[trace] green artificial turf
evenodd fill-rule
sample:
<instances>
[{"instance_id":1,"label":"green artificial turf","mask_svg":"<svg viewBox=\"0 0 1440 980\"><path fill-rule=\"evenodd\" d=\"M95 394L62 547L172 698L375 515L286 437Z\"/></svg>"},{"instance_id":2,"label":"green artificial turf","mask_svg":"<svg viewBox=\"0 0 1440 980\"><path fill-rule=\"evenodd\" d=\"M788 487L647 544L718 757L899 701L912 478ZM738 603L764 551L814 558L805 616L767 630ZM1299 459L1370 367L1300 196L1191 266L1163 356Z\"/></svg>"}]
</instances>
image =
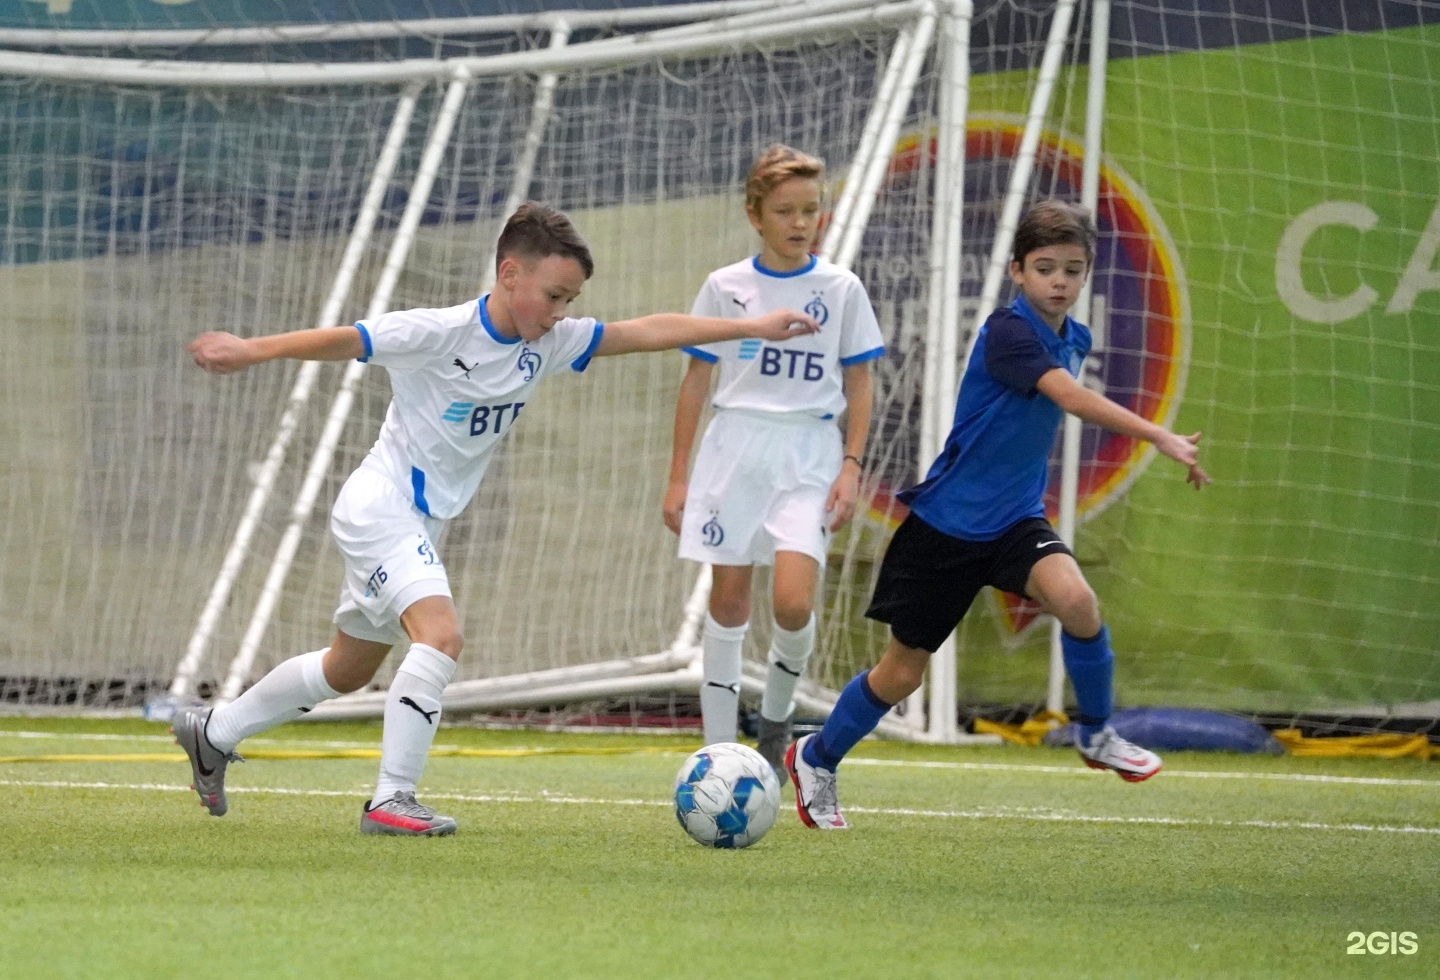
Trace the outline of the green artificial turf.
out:
<instances>
[{"instance_id":1,"label":"green artificial turf","mask_svg":"<svg viewBox=\"0 0 1440 980\"><path fill-rule=\"evenodd\" d=\"M356 823L377 764L371 760L253 761L233 769L230 814L214 820L196 804L184 762L33 762L0 764L0 975L11 976L941 977L1434 976L1440 969L1440 769L1427 763L1174 754L1159 777L1139 786L1083 769L1070 752L1008 748L958 749L866 743L841 771L841 793L855 827L848 833L807 832L794 817L789 790L776 829L749 851L704 850L681 833L668 802L671 782L693 740L644 736L586 736L444 728L436 744L473 747L634 748L637 754L431 759L420 795L458 818L460 833L444 840L361 837ZM143 723L0 718L0 755L171 752L162 727ZM378 744L377 725L288 726L247 747L274 750L335 742ZM1347 955L1347 933L1415 931L1418 953Z\"/></svg>"}]
</instances>

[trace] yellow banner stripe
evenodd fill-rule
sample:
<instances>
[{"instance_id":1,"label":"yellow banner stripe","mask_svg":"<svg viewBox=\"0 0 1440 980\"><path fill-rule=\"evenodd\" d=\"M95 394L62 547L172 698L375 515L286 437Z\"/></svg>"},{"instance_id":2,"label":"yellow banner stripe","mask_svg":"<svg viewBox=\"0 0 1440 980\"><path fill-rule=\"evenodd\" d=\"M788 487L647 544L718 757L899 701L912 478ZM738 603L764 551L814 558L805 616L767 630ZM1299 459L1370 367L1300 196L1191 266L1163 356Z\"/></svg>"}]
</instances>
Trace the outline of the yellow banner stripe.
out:
<instances>
[{"instance_id":1,"label":"yellow banner stripe","mask_svg":"<svg viewBox=\"0 0 1440 980\"><path fill-rule=\"evenodd\" d=\"M523 758L553 756L605 756L687 754L684 748L645 747L641 748L542 748L482 749L458 747L438 747L431 750L430 757L491 758ZM73 754L61 753L32 755L0 756L0 763L101 763L124 762L175 762L188 760L183 752L156 753ZM266 750L245 751L246 760L261 760L379 759L380 748L327 749Z\"/></svg>"}]
</instances>

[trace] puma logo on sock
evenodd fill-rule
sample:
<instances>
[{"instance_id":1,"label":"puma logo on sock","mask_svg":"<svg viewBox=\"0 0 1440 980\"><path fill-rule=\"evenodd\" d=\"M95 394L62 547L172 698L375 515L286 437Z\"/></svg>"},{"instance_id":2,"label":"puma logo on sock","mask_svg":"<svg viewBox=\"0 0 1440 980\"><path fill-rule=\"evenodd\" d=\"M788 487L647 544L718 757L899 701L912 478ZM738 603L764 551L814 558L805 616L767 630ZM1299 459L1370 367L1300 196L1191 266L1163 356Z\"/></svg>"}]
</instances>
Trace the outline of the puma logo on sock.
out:
<instances>
[{"instance_id":1,"label":"puma logo on sock","mask_svg":"<svg viewBox=\"0 0 1440 980\"><path fill-rule=\"evenodd\" d=\"M427 712L408 696L403 696L399 699L399 703L411 707L425 717L427 724L434 725L433 716L439 714L440 708Z\"/></svg>"},{"instance_id":2,"label":"puma logo on sock","mask_svg":"<svg viewBox=\"0 0 1440 980\"><path fill-rule=\"evenodd\" d=\"M730 692L738 696L740 688L739 682L732 684L722 684L718 682L711 681L707 681L706 686L716 687Z\"/></svg>"}]
</instances>

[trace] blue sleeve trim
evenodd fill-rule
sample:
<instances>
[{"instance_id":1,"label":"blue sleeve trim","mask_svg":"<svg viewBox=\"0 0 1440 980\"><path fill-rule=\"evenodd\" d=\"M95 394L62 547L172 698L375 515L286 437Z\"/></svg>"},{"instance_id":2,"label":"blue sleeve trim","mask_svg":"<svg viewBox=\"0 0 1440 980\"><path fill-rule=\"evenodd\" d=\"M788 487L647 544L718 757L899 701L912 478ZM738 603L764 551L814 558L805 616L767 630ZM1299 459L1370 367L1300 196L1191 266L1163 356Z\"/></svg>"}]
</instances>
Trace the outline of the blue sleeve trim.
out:
<instances>
[{"instance_id":1,"label":"blue sleeve trim","mask_svg":"<svg viewBox=\"0 0 1440 980\"><path fill-rule=\"evenodd\" d=\"M885 349L883 345L867 351L847 357L840 358L840 363L842 367L846 367L872 360L878 358L884 354Z\"/></svg>"},{"instance_id":2,"label":"blue sleeve trim","mask_svg":"<svg viewBox=\"0 0 1440 980\"><path fill-rule=\"evenodd\" d=\"M371 336L368 330L363 323L357 321L354 325L359 332L362 340L364 352L363 356L357 359L361 362L368 362L373 354L373 345Z\"/></svg>"},{"instance_id":3,"label":"blue sleeve trim","mask_svg":"<svg viewBox=\"0 0 1440 980\"><path fill-rule=\"evenodd\" d=\"M427 517L432 516L424 494L425 480L425 473L417 467L412 467L411 477L414 503L417 509Z\"/></svg>"},{"instance_id":4,"label":"blue sleeve trim","mask_svg":"<svg viewBox=\"0 0 1440 980\"><path fill-rule=\"evenodd\" d=\"M598 321L594 327L591 339L585 351L571 363L572 369L577 372L584 372L589 365L603 338L604 324Z\"/></svg>"},{"instance_id":5,"label":"blue sleeve trim","mask_svg":"<svg viewBox=\"0 0 1440 980\"><path fill-rule=\"evenodd\" d=\"M692 347L682 347L680 351L692 357L711 364L718 362L718 356L714 354Z\"/></svg>"}]
</instances>

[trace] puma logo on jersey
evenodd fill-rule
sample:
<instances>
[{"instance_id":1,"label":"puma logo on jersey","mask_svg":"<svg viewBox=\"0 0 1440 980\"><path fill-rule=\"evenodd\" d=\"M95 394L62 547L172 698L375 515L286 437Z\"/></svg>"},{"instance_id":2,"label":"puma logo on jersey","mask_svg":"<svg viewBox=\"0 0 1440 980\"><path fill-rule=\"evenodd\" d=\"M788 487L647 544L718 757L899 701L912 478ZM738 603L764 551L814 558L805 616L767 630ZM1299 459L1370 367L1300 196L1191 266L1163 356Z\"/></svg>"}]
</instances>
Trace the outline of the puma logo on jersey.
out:
<instances>
[{"instance_id":1,"label":"puma logo on jersey","mask_svg":"<svg viewBox=\"0 0 1440 980\"><path fill-rule=\"evenodd\" d=\"M741 310L748 313L748 301L732 296L731 301L742 309Z\"/></svg>"},{"instance_id":2,"label":"puma logo on jersey","mask_svg":"<svg viewBox=\"0 0 1440 980\"><path fill-rule=\"evenodd\" d=\"M399 699L399 703L410 707L425 717L427 724L434 725L433 716L438 715L440 710L439 708L428 712L423 709L413 700L407 696L403 696Z\"/></svg>"},{"instance_id":3,"label":"puma logo on jersey","mask_svg":"<svg viewBox=\"0 0 1440 980\"><path fill-rule=\"evenodd\" d=\"M453 362L454 366L461 368L464 373L464 376L468 379L470 371L479 364L467 367L461 358L456 357Z\"/></svg>"}]
</instances>

